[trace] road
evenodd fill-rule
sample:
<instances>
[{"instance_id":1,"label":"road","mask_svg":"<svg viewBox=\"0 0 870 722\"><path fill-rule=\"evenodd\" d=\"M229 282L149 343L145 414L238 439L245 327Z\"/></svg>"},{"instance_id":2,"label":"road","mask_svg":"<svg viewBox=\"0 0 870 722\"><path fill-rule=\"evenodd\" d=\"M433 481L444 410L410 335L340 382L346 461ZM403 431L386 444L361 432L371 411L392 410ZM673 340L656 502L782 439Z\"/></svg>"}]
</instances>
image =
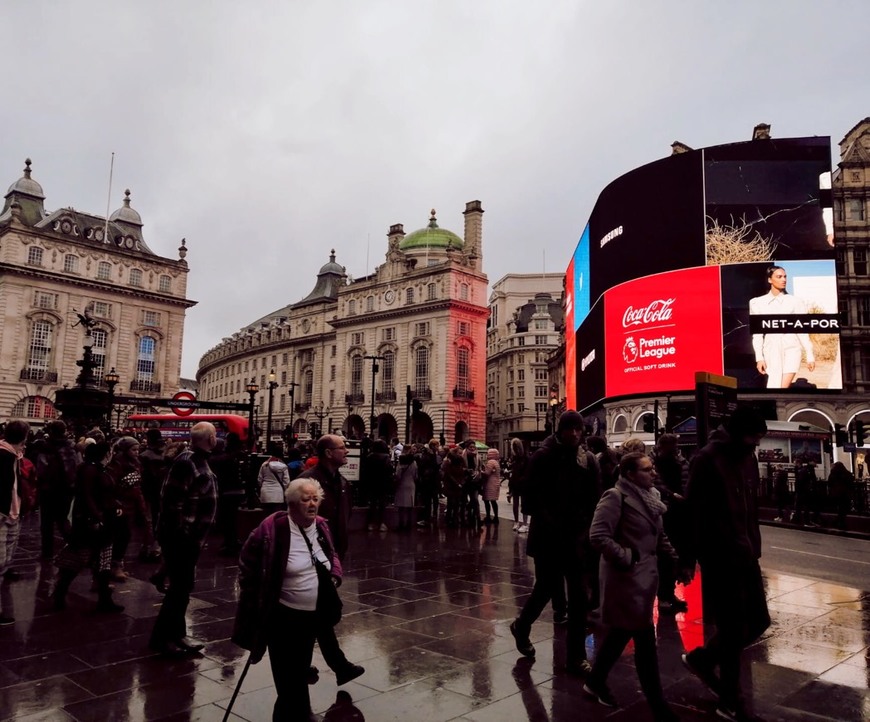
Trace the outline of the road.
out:
<instances>
[{"instance_id":1,"label":"road","mask_svg":"<svg viewBox=\"0 0 870 722\"><path fill-rule=\"evenodd\" d=\"M763 549L761 563L763 570L774 571L841 584L870 593L870 541L771 526L762 526L762 539Z\"/></svg>"}]
</instances>

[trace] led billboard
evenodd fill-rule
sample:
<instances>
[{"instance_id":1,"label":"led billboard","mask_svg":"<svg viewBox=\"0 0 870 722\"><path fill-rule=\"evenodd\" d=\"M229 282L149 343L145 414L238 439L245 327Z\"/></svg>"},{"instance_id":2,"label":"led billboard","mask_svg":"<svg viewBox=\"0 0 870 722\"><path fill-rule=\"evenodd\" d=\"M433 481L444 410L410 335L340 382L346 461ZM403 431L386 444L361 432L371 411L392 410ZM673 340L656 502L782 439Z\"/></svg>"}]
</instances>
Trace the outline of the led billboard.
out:
<instances>
[{"instance_id":1,"label":"led billboard","mask_svg":"<svg viewBox=\"0 0 870 722\"><path fill-rule=\"evenodd\" d=\"M612 396L692 390L696 370L737 376L740 389L841 389L833 240L830 229L830 139L815 137L750 141L682 153L633 170L608 185L600 195L571 260L565 279L574 315L565 336L576 346L566 371L577 391L567 399L582 409Z\"/></svg>"}]
</instances>

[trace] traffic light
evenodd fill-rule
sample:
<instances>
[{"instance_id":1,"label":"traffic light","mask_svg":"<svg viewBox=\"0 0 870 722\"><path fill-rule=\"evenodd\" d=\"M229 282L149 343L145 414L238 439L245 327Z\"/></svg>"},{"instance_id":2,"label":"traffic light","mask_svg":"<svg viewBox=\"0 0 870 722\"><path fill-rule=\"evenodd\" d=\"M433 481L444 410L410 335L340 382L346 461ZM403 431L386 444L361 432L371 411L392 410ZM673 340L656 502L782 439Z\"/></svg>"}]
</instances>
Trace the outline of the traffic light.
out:
<instances>
[{"instance_id":1,"label":"traffic light","mask_svg":"<svg viewBox=\"0 0 870 722\"><path fill-rule=\"evenodd\" d=\"M422 402L417 399L413 399L411 403L412 403L412 414L416 414L422 412Z\"/></svg>"},{"instance_id":2,"label":"traffic light","mask_svg":"<svg viewBox=\"0 0 870 722\"><path fill-rule=\"evenodd\" d=\"M654 433L655 429L655 422L653 414L646 414L643 418L643 431L646 433Z\"/></svg>"},{"instance_id":3,"label":"traffic light","mask_svg":"<svg viewBox=\"0 0 870 722\"><path fill-rule=\"evenodd\" d=\"M864 446L865 440L865 432L864 423L860 420L855 420L856 446Z\"/></svg>"},{"instance_id":4,"label":"traffic light","mask_svg":"<svg viewBox=\"0 0 870 722\"><path fill-rule=\"evenodd\" d=\"M845 429L842 424L834 424L834 428L835 444L838 447L843 447L848 441L848 437Z\"/></svg>"}]
</instances>

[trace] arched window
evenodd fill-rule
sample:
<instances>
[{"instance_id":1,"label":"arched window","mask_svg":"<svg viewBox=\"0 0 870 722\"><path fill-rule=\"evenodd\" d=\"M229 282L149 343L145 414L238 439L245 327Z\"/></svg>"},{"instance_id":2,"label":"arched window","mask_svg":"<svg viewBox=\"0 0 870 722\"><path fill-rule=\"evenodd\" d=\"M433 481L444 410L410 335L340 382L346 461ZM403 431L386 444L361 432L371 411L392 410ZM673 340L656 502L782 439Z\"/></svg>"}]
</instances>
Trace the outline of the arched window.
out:
<instances>
[{"instance_id":1,"label":"arched window","mask_svg":"<svg viewBox=\"0 0 870 722\"><path fill-rule=\"evenodd\" d=\"M14 418L55 419L57 415L56 409L52 403L48 398L40 396L30 396L20 400L14 405L11 415Z\"/></svg>"},{"instance_id":2,"label":"arched window","mask_svg":"<svg viewBox=\"0 0 870 722\"><path fill-rule=\"evenodd\" d=\"M462 394L468 390L469 386L469 349L465 347L460 347L457 351L457 389Z\"/></svg>"},{"instance_id":3,"label":"arched window","mask_svg":"<svg viewBox=\"0 0 870 722\"><path fill-rule=\"evenodd\" d=\"M416 393L419 394L429 389L429 357L430 355L428 346L419 346L415 352L415 377L414 375L415 384L414 388Z\"/></svg>"},{"instance_id":4,"label":"arched window","mask_svg":"<svg viewBox=\"0 0 870 722\"><path fill-rule=\"evenodd\" d=\"M135 268L130 270L129 277L129 285L135 287L142 287L143 283L143 275L141 270Z\"/></svg>"},{"instance_id":5,"label":"arched window","mask_svg":"<svg viewBox=\"0 0 870 722\"><path fill-rule=\"evenodd\" d=\"M108 335L107 331L103 329L95 328L91 332L93 358L95 365L93 370L94 378L98 381L102 380L105 372L105 359L108 340Z\"/></svg>"},{"instance_id":6,"label":"arched window","mask_svg":"<svg viewBox=\"0 0 870 722\"><path fill-rule=\"evenodd\" d=\"M381 384L383 393L387 395L395 393L395 355L393 351L384 351L381 366Z\"/></svg>"},{"instance_id":7,"label":"arched window","mask_svg":"<svg viewBox=\"0 0 870 722\"><path fill-rule=\"evenodd\" d=\"M363 395L363 356L358 355L353 357L351 360L351 388L350 392L353 397L358 397Z\"/></svg>"},{"instance_id":8,"label":"arched window","mask_svg":"<svg viewBox=\"0 0 870 722\"><path fill-rule=\"evenodd\" d=\"M96 276L98 280L102 280L107 281L111 279L112 266L109 262L101 261L97 267L97 272Z\"/></svg>"},{"instance_id":9,"label":"arched window","mask_svg":"<svg viewBox=\"0 0 870 722\"><path fill-rule=\"evenodd\" d=\"M43 320L39 320L34 322L32 328L30 345L28 351L28 356L27 367L30 372L47 372L50 367L54 326L50 322Z\"/></svg>"},{"instance_id":10,"label":"arched window","mask_svg":"<svg viewBox=\"0 0 870 722\"><path fill-rule=\"evenodd\" d=\"M153 382L156 368L156 348L157 342L153 337L147 336L143 336L139 341L138 347L137 366L137 381L142 382Z\"/></svg>"}]
</instances>

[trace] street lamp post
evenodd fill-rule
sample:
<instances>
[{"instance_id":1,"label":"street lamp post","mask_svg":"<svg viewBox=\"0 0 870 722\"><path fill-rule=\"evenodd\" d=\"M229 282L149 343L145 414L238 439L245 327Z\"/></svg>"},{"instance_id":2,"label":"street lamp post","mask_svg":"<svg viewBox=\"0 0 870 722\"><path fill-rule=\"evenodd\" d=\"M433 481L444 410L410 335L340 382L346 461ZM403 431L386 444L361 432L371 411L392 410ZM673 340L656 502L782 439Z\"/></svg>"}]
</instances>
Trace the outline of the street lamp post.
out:
<instances>
[{"instance_id":1,"label":"street lamp post","mask_svg":"<svg viewBox=\"0 0 870 722\"><path fill-rule=\"evenodd\" d=\"M376 437L375 397L376 389L376 376L379 370L378 361L385 358L378 355L368 355L363 358L372 360L372 386L371 397L370 416L371 438L375 439Z\"/></svg>"},{"instance_id":2,"label":"street lamp post","mask_svg":"<svg viewBox=\"0 0 870 722\"><path fill-rule=\"evenodd\" d=\"M110 371L104 375L104 380L108 389L107 411L106 420L107 430L111 433L111 418L114 401L114 390L120 378L114 367L112 367Z\"/></svg>"},{"instance_id":3,"label":"street lamp post","mask_svg":"<svg viewBox=\"0 0 870 722\"><path fill-rule=\"evenodd\" d=\"M288 394L290 398L290 413L289 417L291 421L291 441L293 441L293 435L295 432L293 420L295 416L295 389L299 384L294 381L290 381Z\"/></svg>"},{"instance_id":4,"label":"street lamp post","mask_svg":"<svg viewBox=\"0 0 870 722\"><path fill-rule=\"evenodd\" d=\"M552 413L551 428L554 435L556 431L556 417L559 401L556 397L555 392L553 392L549 402Z\"/></svg>"},{"instance_id":5,"label":"street lamp post","mask_svg":"<svg viewBox=\"0 0 870 722\"><path fill-rule=\"evenodd\" d=\"M247 386L246 384L245 390L249 395L249 420L248 437L249 435L248 451L250 452L254 450L254 404L256 394L258 393L260 389L253 376Z\"/></svg>"},{"instance_id":6,"label":"street lamp post","mask_svg":"<svg viewBox=\"0 0 870 722\"><path fill-rule=\"evenodd\" d=\"M439 438L439 442L442 447L446 444L445 427L445 416L446 410L442 408L441 413L442 419L441 428L441 432Z\"/></svg>"},{"instance_id":7,"label":"street lamp post","mask_svg":"<svg viewBox=\"0 0 870 722\"><path fill-rule=\"evenodd\" d=\"M329 406L324 408L321 401L321 403L319 406L313 409L312 412L318 419L318 423L317 430L319 436L323 435L322 424L323 419L328 416L332 412Z\"/></svg>"},{"instance_id":8,"label":"street lamp post","mask_svg":"<svg viewBox=\"0 0 870 722\"><path fill-rule=\"evenodd\" d=\"M266 442L267 449L271 439L272 423L273 405L274 391L279 385L276 380L276 376L273 368L268 375L268 390L269 394L268 398L267 417Z\"/></svg>"}]
</instances>

